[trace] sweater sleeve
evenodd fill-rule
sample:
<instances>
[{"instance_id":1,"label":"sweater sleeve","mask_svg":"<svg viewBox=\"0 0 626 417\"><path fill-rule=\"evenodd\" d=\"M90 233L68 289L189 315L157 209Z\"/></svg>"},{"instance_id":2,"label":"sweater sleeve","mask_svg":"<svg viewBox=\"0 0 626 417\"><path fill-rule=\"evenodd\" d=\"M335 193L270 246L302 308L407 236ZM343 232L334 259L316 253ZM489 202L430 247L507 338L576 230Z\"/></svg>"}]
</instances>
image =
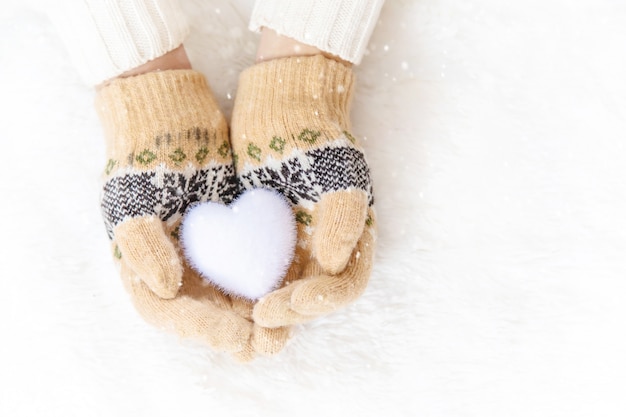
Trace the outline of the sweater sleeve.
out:
<instances>
[{"instance_id":1,"label":"sweater sleeve","mask_svg":"<svg viewBox=\"0 0 626 417\"><path fill-rule=\"evenodd\" d=\"M95 85L156 58L180 46L188 34L188 26L177 0L65 0L50 3L47 11L68 50L71 59L83 80L88 84Z\"/></svg>"},{"instance_id":2,"label":"sweater sleeve","mask_svg":"<svg viewBox=\"0 0 626 417\"><path fill-rule=\"evenodd\" d=\"M306 44L314 46L321 50L337 56L355 64L360 63L380 13L384 0L256 0L252 14L249 28L254 31L258 31L263 27L268 27L281 35L289 37Z\"/></svg>"}]
</instances>

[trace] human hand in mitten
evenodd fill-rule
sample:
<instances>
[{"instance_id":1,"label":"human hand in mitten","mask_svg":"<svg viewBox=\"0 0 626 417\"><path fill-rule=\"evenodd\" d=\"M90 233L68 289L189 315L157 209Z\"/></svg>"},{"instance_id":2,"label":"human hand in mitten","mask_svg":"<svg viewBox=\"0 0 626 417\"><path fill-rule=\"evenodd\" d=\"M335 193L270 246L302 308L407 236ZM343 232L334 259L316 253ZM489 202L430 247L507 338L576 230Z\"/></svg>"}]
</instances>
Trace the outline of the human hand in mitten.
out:
<instances>
[{"instance_id":1,"label":"human hand in mitten","mask_svg":"<svg viewBox=\"0 0 626 417\"><path fill-rule=\"evenodd\" d=\"M251 322L252 303L225 295L190 269L181 254L178 238L178 229L185 210L193 203L210 201L228 204L238 193L226 123L203 76L193 70L171 70L117 79L99 90L96 104L105 132L108 156L101 205L114 256L119 262L121 276L137 310L147 321L159 327L174 331L183 337L201 339L215 349L229 352L242 360L250 360L255 353L272 354L280 350L288 338L288 329L266 329Z\"/></svg>"},{"instance_id":2,"label":"human hand in mitten","mask_svg":"<svg viewBox=\"0 0 626 417\"><path fill-rule=\"evenodd\" d=\"M352 70L344 64L320 55L276 59L260 63L244 71L241 75L231 123L231 137L237 174L244 188L272 188L291 201L296 219L298 240L295 257L281 288L261 298L254 307L253 317L255 322L265 327L276 327L309 321L318 316L335 311L358 298L366 288L371 270L375 237L375 219L369 169L362 150L350 131L349 108L354 82Z\"/></svg>"}]
</instances>

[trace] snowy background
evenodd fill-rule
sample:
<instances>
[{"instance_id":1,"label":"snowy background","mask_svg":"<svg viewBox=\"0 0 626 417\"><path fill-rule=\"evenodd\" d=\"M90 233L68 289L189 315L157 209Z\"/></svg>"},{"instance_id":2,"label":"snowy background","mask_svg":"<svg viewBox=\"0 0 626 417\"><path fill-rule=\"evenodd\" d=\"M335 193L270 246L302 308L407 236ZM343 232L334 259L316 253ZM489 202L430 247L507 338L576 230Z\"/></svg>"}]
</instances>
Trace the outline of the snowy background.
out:
<instances>
[{"instance_id":1,"label":"snowy background","mask_svg":"<svg viewBox=\"0 0 626 417\"><path fill-rule=\"evenodd\" d=\"M295 337L279 356L245 365L147 326L133 310L112 263L98 205L100 176L105 161L101 129L92 106L93 92L81 84L52 25L35 2L0 0L0 177L2 241L0 256L0 416L333 416L531 417L626 416L626 3L621 0L388 0L361 67L353 114L354 132L365 141L377 192L380 238L371 285L359 301L343 311L295 329ZM257 37L246 30L252 0L185 1L193 27L187 47L194 66L208 76L226 113L230 114L238 72L252 63Z\"/></svg>"}]
</instances>

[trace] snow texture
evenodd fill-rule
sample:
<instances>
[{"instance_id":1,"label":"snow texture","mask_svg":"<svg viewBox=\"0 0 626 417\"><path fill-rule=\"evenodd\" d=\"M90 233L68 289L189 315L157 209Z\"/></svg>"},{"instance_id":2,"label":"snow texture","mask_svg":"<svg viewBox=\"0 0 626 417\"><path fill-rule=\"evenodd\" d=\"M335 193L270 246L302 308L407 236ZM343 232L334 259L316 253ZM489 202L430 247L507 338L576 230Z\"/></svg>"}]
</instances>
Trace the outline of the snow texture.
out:
<instances>
[{"instance_id":1,"label":"snow texture","mask_svg":"<svg viewBox=\"0 0 626 417\"><path fill-rule=\"evenodd\" d=\"M180 235L185 255L194 269L199 272L204 278L231 295L255 300L277 288L282 281L293 258L296 241L296 225L290 203L277 192L267 189L254 189L246 192L240 196L229 206L213 202L208 202L196 205L187 211L181 226Z\"/></svg>"},{"instance_id":2,"label":"snow texture","mask_svg":"<svg viewBox=\"0 0 626 417\"><path fill-rule=\"evenodd\" d=\"M134 311L115 270L98 206L101 175L105 162L103 137L93 106L94 92L81 84L53 27L39 10L43 1L0 0L0 125L2 153L0 180L3 240L0 263L0 416L285 416L574 417L626 415L626 302L626 53L626 4L616 0L388 0L363 62L357 69L358 83L353 110L353 132L363 140L372 170L380 234L371 284L358 302L339 312L293 329L294 337L280 355L244 364L146 325ZM252 0L183 2L194 27L187 45L194 66L207 75L227 115L231 112L238 73L253 62L257 35L246 31Z\"/></svg>"}]
</instances>

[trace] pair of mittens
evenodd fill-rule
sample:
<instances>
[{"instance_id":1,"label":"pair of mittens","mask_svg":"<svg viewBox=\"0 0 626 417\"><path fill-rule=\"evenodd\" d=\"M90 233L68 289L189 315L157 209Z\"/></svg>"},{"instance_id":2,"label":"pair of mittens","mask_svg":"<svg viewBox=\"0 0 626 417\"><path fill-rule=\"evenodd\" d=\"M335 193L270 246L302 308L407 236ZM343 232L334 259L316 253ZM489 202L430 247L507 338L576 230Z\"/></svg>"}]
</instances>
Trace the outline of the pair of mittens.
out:
<instances>
[{"instance_id":1,"label":"pair of mittens","mask_svg":"<svg viewBox=\"0 0 626 417\"><path fill-rule=\"evenodd\" d=\"M370 275L375 236L373 202L369 170L362 151L349 131L349 107L354 81L351 69L336 61L320 56L279 59L255 65L242 73L231 125L230 142L225 121L203 76L192 70L162 71L114 81L99 91L96 104L105 129L108 157L102 201L103 212L114 256L119 262L122 279L142 317L156 326L173 330L182 336L202 339L215 349L230 352L241 360L249 360L257 353L268 355L281 350L287 340L290 326L332 312L356 299L364 290ZM296 226L295 253L279 256L274 270L288 270L283 280L245 293L258 279L253 275L243 287L243 297L230 287L200 275L183 256L180 237L181 221L189 208L207 202L229 205L242 190L269 189L284 197ZM267 216L262 224L269 232L270 240L229 251L232 260L251 258L244 256L257 248L268 252L273 227ZM203 256L224 259L215 248ZM261 276L258 269L243 265L254 275Z\"/></svg>"}]
</instances>

